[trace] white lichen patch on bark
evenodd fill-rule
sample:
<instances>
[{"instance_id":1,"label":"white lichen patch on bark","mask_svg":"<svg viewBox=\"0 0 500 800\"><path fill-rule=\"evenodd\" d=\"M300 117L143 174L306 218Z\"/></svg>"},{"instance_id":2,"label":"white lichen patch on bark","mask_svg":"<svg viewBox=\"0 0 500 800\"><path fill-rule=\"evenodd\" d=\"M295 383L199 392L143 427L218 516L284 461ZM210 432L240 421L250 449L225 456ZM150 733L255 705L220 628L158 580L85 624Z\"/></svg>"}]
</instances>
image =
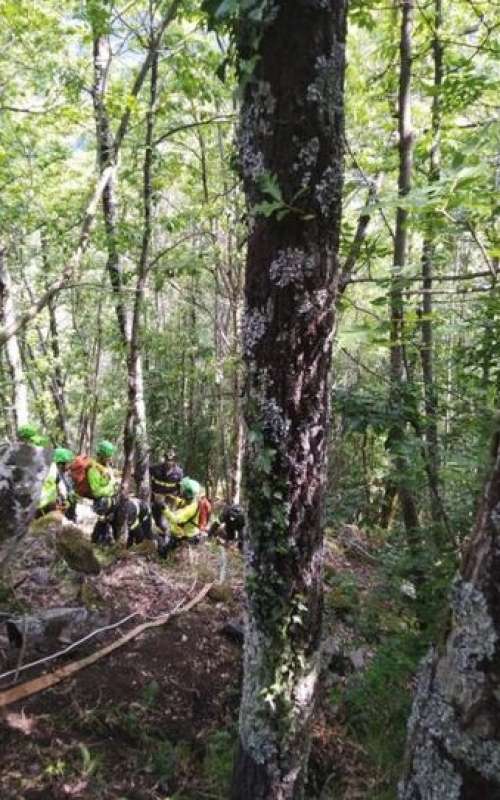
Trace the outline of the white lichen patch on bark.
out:
<instances>
[{"instance_id":1,"label":"white lichen patch on bark","mask_svg":"<svg viewBox=\"0 0 500 800\"><path fill-rule=\"evenodd\" d=\"M259 137L264 138L270 136L273 130L273 115L275 110L276 102L271 93L271 85L267 82L257 80L249 87L247 99L242 109L240 125L238 133L238 143L240 166L244 177L255 182L266 173L264 156L258 142Z\"/></svg>"},{"instance_id":2,"label":"white lichen patch on bark","mask_svg":"<svg viewBox=\"0 0 500 800\"><path fill-rule=\"evenodd\" d=\"M340 200L341 187L341 183L339 179L338 169L334 166L329 166L323 173L321 178L316 185L315 190L315 197L323 217L327 217Z\"/></svg>"},{"instance_id":3,"label":"white lichen patch on bark","mask_svg":"<svg viewBox=\"0 0 500 800\"><path fill-rule=\"evenodd\" d=\"M267 439L277 445L282 444L283 440L287 435L290 427L290 421L286 416L277 401L273 398L266 398L262 404L261 410L263 421L262 427Z\"/></svg>"},{"instance_id":4,"label":"white lichen patch on bark","mask_svg":"<svg viewBox=\"0 0 500 800\"><path fill-rule=\"evenodd\" d=\"M305 189L309 186L312 176L312 172L317 162L320 149L320 143L318 137L314 137L301 147L292 168L293 171L301 175L301 188Z\"/></svg>"},{"instance_id":5,"label":"white lichen patch on bark","mask_svg":"<svg viewBox=\"0 0 500 800\"><path fill-rule=\"evenodd\" d=\"M286 248L288 249L278 251L277 255L270 264L269 273L271 282L280 288L284 288L293 284L299 286L303 285L306 278L314 273L316 262L316 257L312 254L308 254L298 248Z\"/></svg>"},{"instance_id":6,"label":"white lichen patch on bark","mask_svg":"<svg viewBox=\"0 0 500 800\"><path fill-rule=\"evenodd\" d=\"M252 358L256 346L266 332L269 322L268 315L264 312L256 308L247 310L244 316L242 327L243 339L243 352L247 358Z\"/></svg>"}]
</instances>

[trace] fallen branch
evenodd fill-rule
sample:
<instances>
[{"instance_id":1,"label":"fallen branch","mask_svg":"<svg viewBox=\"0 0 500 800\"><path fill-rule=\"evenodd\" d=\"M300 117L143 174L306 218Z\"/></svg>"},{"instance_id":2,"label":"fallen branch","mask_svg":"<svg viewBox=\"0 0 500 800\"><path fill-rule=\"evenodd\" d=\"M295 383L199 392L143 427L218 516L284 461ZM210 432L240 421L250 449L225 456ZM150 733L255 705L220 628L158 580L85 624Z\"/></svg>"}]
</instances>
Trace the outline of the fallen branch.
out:
<instances>
[{"instance_id":1,"label":"fallen branch","mask_svg":"<svg viewBox=\"0 0 500 800\"><path fill-rule=\"evenodd\" d=\"M204 598L214 583L210 583L204 586L194 598L184 605L180 604L171 611L164 614L153 620L137 626L122 637L89 656L58 669L51 673L43 675L37 678L0 693L0 708L31 696L46 689L50 688L94 663L130 641L146 630L163 625L175 616L188 611Z\"/></svg>"}]
</instances>

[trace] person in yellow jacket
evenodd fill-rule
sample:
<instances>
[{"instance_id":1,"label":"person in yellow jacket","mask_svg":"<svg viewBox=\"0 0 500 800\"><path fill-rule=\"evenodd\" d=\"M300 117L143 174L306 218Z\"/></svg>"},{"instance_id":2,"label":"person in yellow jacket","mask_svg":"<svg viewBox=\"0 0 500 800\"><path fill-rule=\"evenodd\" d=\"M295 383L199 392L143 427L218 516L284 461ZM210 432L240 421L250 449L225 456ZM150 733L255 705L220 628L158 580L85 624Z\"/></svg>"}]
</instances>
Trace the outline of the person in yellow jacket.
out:
<instances>
[{"instance_id":1,"label":"person in yellow jacket","mask_svg":"<svg viewBox=\"0 0 500 800\"><path fill-rule=\"evenodd\" d=\"M56 447L53 453L53 459L48 473L43 483L38 507L37 516L40 517L53 510L63 511L66 517L74 521L76 517L76 499L73 485L68 468L74 457L71 450L61 447Z\"/></svg>"},{"instance_id":2,"label":"person in yellow jacket","mask_svg":"<svg viewBox=\"0 0 500 800\"><path fill-rule=\"evenodd\" d=\"M163 515L169 527L169 534L161 535L158 551L160 556L164 556L184 538L193 544L198 544L200 540L199 517L199 504L200 486L197 481L184 476L180 483L180 494L185 504L175 510L171 510L166 506L163 510Z\"/></svg>"},{"instance_id":3,"label":"person in yellow jacket","mask_svg":"<svg viewBox=\"0 0 500 800\"><path fill-rule=\"evenodd\" d=\"M98 443L96 451L96 460L91 463L86 474L87 480L93 500L93 510L98 515L91 538L93 543L109 543L112 538L112 525L117 505L117 498L118 484L111 463L115 449L113 444L105 439Z\"/></svg>"}]
</instances>

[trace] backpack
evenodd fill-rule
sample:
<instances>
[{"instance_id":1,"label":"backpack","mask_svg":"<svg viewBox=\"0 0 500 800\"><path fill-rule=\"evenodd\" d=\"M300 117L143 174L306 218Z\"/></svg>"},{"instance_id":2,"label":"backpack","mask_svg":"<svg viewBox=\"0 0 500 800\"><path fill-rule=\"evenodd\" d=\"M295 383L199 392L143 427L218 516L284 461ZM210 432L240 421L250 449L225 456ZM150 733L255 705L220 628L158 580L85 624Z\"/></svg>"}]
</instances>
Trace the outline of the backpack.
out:
<instances>
[{"instance_id":1,"label":"backpack","mask_svg":"<svg viewBox=\"0 0 500 800\"><path fill-rule=\"evenodd\" d=\"M210 519L212 507L210 502L207 497L203 496L200 500L198 505L199 511L199 528L202 530L206 530Z\"/></svg>"},{"instance_id":2,"label":"backpack","mask_svg":"<svg viewBox=\"0 0 500 800\"><path fill-rule=\"evenodd\" d=\"M86 455L78 455L70 465L69 470L76 492L80 497L89 498L93 497L87 478L87 472L92 463L92 459Z\"/></svg>"},{"instance_id":3,"label":"backpack","mask_svg":"<svg viewBox=\"0 0 500 800\"><path fill-rule=\"evenodd\" d=\"M239 505L235 504L234 505L226 506L221 515L220 520L224 523L233 531L242 531L245 525L245 515L243 510Z\"/></svg>"}]
</instances>

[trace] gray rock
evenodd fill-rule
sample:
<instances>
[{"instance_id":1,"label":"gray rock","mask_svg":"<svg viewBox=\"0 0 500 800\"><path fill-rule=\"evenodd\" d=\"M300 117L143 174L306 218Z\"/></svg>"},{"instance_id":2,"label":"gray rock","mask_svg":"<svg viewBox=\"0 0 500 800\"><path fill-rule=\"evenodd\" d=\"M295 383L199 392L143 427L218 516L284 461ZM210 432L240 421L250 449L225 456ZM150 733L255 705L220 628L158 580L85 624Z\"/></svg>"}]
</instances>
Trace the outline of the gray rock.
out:
<instances>
[{"instance_id":1,"label":"gray rock","mask_svg":"<svg viewBox=\"0 0 500 800\"><path fill-rule=\"evenodd\" d=\"M366 648L361 647L354 650L349 653L349 659L353 666L356 671L360 671L365 668L367 661L368 652Z\"/></svg>"},{"instance_id":2,"label":"gray rock","mask_svg":"<svg viewBox=\"0 0 500 800\"><path fill-rule=\"evenodd\" d=\"M16 647L21 647L24 638L26 645L37 645L41 642L57 640L67 642L77 638L82 626L87 622L89 615L88 609L82 607L74 608L55 608L43 610L35 614L29 614L22 616L11 617L5 622L10 645Z\"/></svg>"},{"instance_id":3,"label":"gray rock","mask_svg":"<svg viewBox=\"0 0 500 800\"><path fill-rule=\"evenodd\" d=\"M47 586L50 582L50 571L48 567L37 567L32 571L31 576L31 581L39 586Z\"/></svg>"}]
</instances>

